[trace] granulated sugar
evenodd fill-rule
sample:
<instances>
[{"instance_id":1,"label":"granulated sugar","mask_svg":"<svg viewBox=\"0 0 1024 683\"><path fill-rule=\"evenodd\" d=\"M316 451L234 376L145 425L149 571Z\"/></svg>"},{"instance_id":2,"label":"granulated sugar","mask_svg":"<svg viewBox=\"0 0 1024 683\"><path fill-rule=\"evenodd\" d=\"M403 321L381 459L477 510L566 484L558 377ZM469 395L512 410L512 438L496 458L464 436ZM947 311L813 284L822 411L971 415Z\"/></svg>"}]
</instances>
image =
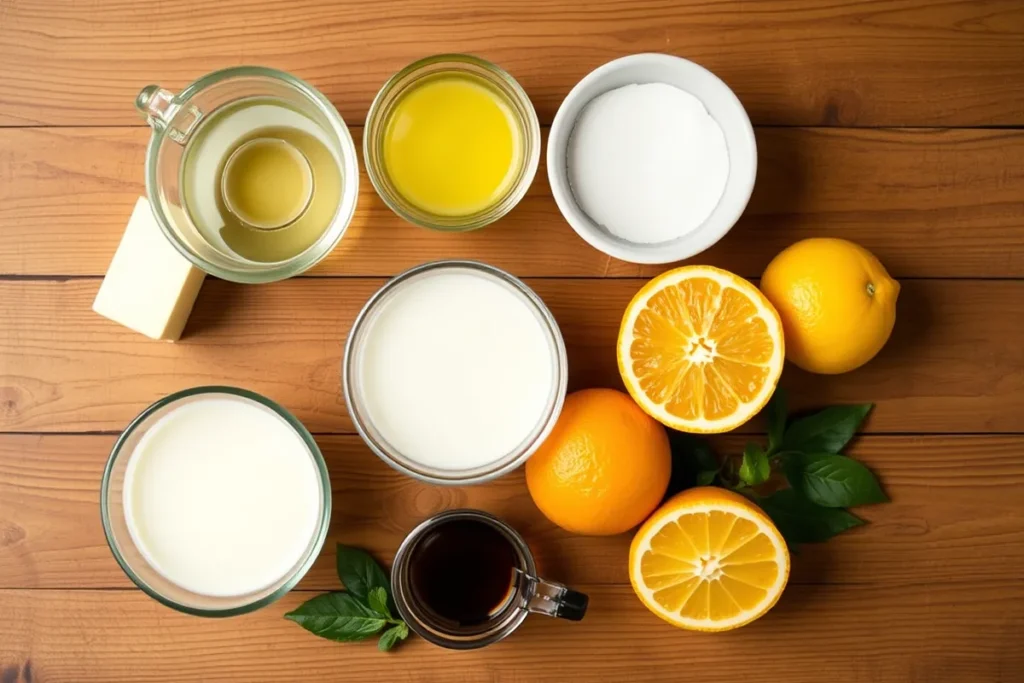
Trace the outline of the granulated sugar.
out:
<instances>
[{"instance_id":1,"label":"granulated sugar","mask_svg":"<svg viewBox=\"0 0 1024 683\"><path fill-rule=\"evenodd\" d=\"M615 236L634 243L651 244L673 240L698 228L713 212L724 192L729 172L729 156L723 131L698 98L678 88L662 83L628 85L599 95L586 105L577 120L569 140L567 162L569 183L577 203L588 216Z\"/></svg>"}]
</instances>

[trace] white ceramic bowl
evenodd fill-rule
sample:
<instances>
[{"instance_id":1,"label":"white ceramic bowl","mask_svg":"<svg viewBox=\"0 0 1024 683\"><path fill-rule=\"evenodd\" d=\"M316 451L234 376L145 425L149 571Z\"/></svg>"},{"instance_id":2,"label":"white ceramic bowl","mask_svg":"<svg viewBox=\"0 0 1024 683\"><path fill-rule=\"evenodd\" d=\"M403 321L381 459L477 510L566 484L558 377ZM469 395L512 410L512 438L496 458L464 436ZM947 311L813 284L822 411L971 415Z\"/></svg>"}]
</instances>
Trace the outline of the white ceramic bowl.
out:
<instances>
[{"instance_id":1,"label":"white ceramic bowl","mask_svg":"<svg viewBox=\"0 0 1024 683\"><path fill-rule=\"evenodd\" d=\"M658 264L686 259L709 248L727 233L743 213L752 192L756 175L757 159L756 144L752 125L740 101L724 82L708 70L689 60L665 54L647 53L627 56L607 63L588 74L569 93L559 108L550 130L547 152L547 170L552 193L563 216L578 234L593 247L613 257L635 263ZM729 173L722 197L709 217L697 228L677 239L655 244L634 243L615 236L587 216L578 206L569 184L566 159L569 139L581 110L596 96L626 85L654 82L669 84L688 92L701 100L710 114L723 130L729 154Z\"/></svg>"}]
</instances>

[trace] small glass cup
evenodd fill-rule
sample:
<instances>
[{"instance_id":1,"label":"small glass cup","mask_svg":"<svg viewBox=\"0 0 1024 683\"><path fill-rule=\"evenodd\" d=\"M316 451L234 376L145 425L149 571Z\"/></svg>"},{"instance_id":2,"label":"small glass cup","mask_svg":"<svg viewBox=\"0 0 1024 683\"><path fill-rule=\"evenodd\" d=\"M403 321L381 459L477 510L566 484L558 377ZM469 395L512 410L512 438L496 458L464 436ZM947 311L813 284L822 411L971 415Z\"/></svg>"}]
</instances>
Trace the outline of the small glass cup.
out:
<instances>
[{"instance_id":1,"label":"small glass cup","mask_svg":"<svg viewBox=\"0 0 1024 683\"><path fill-rule=\"evenodd\" d=\"M150 405L131 422L115 443L104 471L101 486L101 519L107 542L114 557L125 573L141 590L164 605L188 614L207 617L225 617L248 613L276 601L296 585L314 562L326 538L331 514L331 488L325 461L312 436L299 421L280 405L254 392L227 386L203 386L180 391L167 396ZM273 584L251 594L226 597L216 597L195 593L181 587L167 579L148 562L132 538L124 513L124 481L131 454L142 438L163 416L183 404L217 395L242 398L262 405L283 418L305 444L315 465L320 485L319 522L306 550L290 571Z\"/></svg>"},{"instance_id":2,"label":"small glass cup","mask_svg":"<svg viewBox=\"0 0 1024 683\"><path fill-rule=\"evenodd\" d=\"M435 230L456 232L476 229L495 222L514 208L526 193L535 176L539 162L541 143L540 128L536 112L527 94L512 76L496 65L471 55L457 54L441 54L418 60L395 74L381 87L368 112L363 141L363 154L368 176L381 199L399 216L412 223ZM441 74L466 74L481 79L502 97L513 113L523 147L516 176L505 195L483 210L464 216L446 216L429 213L408 202L396 189L388 176L383 152L384 132L392 109L405 93L423 80Z\"/></svg>"},{"instance_id":3,"label":"small glass cup","mask_svg":"<svg viewBox=\"0 0 1024 683\"><path fill-rule=\"evenodd\" d=\"M327 98L309 84L287 73L268 68L247 66L226 69L203 76L176 95L156 85L146 86L136 97L136 107L153 129L146 156L146 190L155 218L171 244L198 268L221 279L244 283L270 282L290 277L305 271L323 259L341 239L354 213L358 194L359 172L355 146L345 122ZM314 244L292 258L277 262L255 262L218 248L203 237L190 218L182 192L182 166L188 142L203 120L217 109L241 100L267 97L282 101L312 119L328 136L342 176L342 193L334 218Z\"/></svg>"},{"instance_id":4,"label":"small glass cup","mask_svg":"<svg viewBox=\"0 0 1024 683\"><path fill-rule=\"evenodd\" d=\"M397 551L391 572L391 580L396 606L401 616L415 633L432 643L446 648L463 650L480 648L502 640L516 630L531 612L578 622L585 616L589 601L588 596L558 583L538 578L535 561L528 545L518 532L500 519L479 510L460 509L443 512L422 522L407 535ZM471 520L489 525L502 534L512 547L517 557L511 591L502 604L484 623L471 626L454 625L433 615L432 611L419 601L411 585L411 567L417 545L440 526L457 520Z\"/></svg>"},{"instance_id":5,"label":"small glass cup","mask_svg":"<svg viewBox=\"0 0 1024 683\"><path fill-rule=\"evenodd\" d=\"M539 296L524 283L505 271L483 263L472 261L446 260L422 264L397 275L371 296L353 323L346 342L342 363L342 387L348 411L359 434L372 451L393 468L427 483L445 485L464 485L484 482L500 477L524 463L549 435L559 417L567 390L567 356L563 338L556 321ZM366 329L396 290L412 280L434 273L439 270L470 271L497 282L510 289L530 307L546 331L553 365L552 374L554 381L540 421L514 450L492 463L471 469L449 470L427 466L408 457L393 446L378 432L365 407L360 361L366 342Z\"/></svg>"}]
</instances>

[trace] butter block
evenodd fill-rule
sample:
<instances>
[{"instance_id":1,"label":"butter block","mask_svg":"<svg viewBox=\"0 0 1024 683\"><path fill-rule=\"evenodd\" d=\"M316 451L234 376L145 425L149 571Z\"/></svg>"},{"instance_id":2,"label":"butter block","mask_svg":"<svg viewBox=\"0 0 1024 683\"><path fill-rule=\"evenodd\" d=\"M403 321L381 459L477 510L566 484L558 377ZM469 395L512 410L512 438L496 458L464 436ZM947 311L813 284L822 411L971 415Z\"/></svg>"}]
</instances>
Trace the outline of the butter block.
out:
<instances>
[{"instance_id":1,"label":"butter block","mask_svg":"<svg viewBox=\"0 0 1024 683\"><path fill-rule=\"evenodd\" d=\"M93 304L94 311L122 325L154 339L173 341L179 339L206 274L194 266L170 244L157 223L147 198L140 196Z\"/></svg>"}]
</instances>

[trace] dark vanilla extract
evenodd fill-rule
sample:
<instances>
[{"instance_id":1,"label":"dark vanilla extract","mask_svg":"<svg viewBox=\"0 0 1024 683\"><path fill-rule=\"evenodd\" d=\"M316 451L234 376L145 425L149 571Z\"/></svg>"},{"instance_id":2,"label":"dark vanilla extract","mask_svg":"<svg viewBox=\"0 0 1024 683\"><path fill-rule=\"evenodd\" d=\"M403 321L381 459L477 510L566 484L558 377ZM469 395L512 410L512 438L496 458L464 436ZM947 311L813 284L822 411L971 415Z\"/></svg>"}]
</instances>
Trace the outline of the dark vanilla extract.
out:
<instances>
[{"instance_id":1,"label":"dark vanilla extract","mask_svg":"<svg viewBox=\"0 0 1024 683\"><path fill-rule=\"evenodd\" d=\"M440 524L429 532L415 547L410 557L410 586L413 599L440 619L456 623L460 626L472 626L485 623L504 607L514 590L517 577L515 570L519 565L519 556L514 546L502 532L485 522L469 519L455 519Z\"/></svg>"}]
</instances>

